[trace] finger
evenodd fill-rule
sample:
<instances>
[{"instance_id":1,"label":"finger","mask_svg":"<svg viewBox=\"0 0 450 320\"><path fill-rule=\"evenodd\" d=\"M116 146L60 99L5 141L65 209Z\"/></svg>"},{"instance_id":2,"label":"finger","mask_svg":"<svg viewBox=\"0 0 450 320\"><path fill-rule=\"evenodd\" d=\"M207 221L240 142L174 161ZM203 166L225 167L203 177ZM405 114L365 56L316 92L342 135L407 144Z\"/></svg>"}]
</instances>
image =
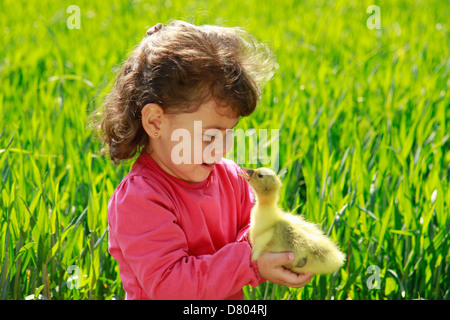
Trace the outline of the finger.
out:
<instances>
[{"instance_id":1,"label":"finger","mask_svg":"<svg viewBox=\"0 0 450 320\"><path fill-rule=\"evenodd\" d=\"M306 273L308 274L302 274L298 275L296 282L292 285L296 285L296 287L302 287L309 283L313 277L315 275L311 273Z\"/></svg>"},{"instance_id":2,"label":"finger","mask_svg":"<svg viewBox=\"0 0 450 320\"><path fill-rule=\"evenodd\" d=\"M296 274L290 270L287 269L283 267L280 267L275 269L276 271L276 275L277 283L284 285L292 284L296 282L297 278L297 274Z\"/></svg>"},{"instance_id":3,"label":"finger","mask_svg":"<svg viewBox=\"0 0 450 320\"><path fill-rule=\"evenodd\" d=\"M297 279L300 281L309 281L313 278L314 274L312 273L302 273L304 274L299 274L297 275Z\"/></svg>"},{"instance_id":4,"label":"finger","mask_svg":"<svg viewBox=\"0 0 450 320\"><path fill-rule=\"evenodd\" d=\"M289 270L285 269L280 279L280 282L283 282L285 286L286 285L290 287L299 288L304 286L309 283L314 275L313 273L297 274Z\"/></svg>"}]
</instances>

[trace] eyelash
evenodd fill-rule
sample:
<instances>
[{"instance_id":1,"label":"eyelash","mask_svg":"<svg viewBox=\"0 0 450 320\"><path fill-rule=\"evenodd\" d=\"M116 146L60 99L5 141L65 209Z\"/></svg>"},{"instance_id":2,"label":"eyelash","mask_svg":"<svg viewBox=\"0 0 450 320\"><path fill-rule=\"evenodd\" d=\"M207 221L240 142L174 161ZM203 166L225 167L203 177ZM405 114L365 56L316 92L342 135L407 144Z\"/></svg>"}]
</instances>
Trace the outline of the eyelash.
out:
<instances>
[{"instance_id":1,"label":"eyelash","mask_svg":"<svg viewBox=\"0 0 450 320\"><path fill-rule=\"evenodd\" d=\"M207 138L203 141L206 143L207 142L211 142L218 138L218 135L213 135L203 134L203 138ZM234 132L233 129L228 129L225 133L225 137L227 140L233 137ZM219 137L221 136L219 133Z\"/></svg>"}]
</instances>

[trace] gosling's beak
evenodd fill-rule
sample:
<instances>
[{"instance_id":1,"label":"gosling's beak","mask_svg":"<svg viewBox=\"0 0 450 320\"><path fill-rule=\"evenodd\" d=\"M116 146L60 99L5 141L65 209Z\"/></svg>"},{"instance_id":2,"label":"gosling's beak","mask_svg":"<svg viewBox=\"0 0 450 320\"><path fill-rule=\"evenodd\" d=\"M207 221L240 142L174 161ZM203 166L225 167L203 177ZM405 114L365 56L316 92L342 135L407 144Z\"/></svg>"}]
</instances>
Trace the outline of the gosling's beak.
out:
<instances>
[{"instance_id":1,"label":"gosling's beak","mask_svg":"<svg viewBox=\"0 0 450 320\"><path fill-rule=\"evenodd\" d=\"M249 181L254 172L254 170L252 169L250 169L242 167L241 168L245 173L246 174L238 173L238 175L242 177L246 180Z\"/></svg>"}]
</instances>

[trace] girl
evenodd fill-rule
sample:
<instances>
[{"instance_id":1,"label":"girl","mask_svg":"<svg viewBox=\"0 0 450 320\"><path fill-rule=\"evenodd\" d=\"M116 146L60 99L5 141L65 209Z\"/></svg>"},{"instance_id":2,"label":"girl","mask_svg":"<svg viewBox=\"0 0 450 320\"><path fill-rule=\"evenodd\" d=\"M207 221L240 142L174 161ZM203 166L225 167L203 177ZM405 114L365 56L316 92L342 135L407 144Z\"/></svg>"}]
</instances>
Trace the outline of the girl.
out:
<instances>
[{"instance_id":1,"label":"girl","mask_svg":"<svg viewBox=\"0 0 450 320\"><path fill-rule=\"evenodd\" d=\"M251 261L251 247L247 239L250 211L255 200L248 183L238 176L240 169L234 162L223 157L229 149L227 139L240 116L248 116L253 112L259 100L262 84L270 78L274 61L270 50L241 29L210 26L197 26L181 21L175 21L167 25L158 24L147 31L147 35L124 62L111 91L106 98L98 125L104 145L103 152L107 151L115 164L139 154L129 173L121 182L110 199L108 207L109 237L109 252L119 263L120 274L127 299L242 299L244 285L257 286L263 279L293 287L302 287L310 281L312 274L297 275L281 267L293 259L292 253L265 253L256 261Z\"/></svg>"}]
</instances>

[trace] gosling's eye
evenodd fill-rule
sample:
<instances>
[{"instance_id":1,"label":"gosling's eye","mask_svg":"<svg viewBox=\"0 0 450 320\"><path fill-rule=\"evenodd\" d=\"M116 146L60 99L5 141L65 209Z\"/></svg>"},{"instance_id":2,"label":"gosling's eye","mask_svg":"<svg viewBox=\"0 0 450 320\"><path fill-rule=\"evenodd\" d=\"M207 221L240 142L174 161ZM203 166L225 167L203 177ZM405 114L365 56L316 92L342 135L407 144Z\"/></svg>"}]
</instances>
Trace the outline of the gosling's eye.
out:
<instances>
[{"instance_id":1,"label":"gosling's eye","mask_svg":"<svg viewBox=\"0 0 450 320\"><path fill-rule=\"evenodd\" d=\"M260 173L258 173L258 177L261 178L264 176Z\"/></svg>"}]
</instances>

